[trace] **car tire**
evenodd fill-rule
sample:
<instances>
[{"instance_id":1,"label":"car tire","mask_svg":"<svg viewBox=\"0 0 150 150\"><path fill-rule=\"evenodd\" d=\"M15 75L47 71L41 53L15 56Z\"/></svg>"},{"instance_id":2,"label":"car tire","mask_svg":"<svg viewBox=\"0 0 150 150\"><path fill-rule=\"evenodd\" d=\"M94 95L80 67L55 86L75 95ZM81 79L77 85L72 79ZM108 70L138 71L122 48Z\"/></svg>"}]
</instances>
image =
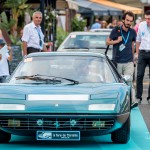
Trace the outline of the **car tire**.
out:
<instances>
[{"instance_id":1,"label":"car tire","mask_svg":"<svg viewBox=\"0 0 150 150\"><path fill-rule=\"evenodd\" d=\"M9 142L11 138L11 134L3 131L1 129L0 131L0 143L8 143Z\"/></svg>"},{"instance_id":2,"label":"car tire","mask_svg":"<svg viewBox=\"0 0 150 150\"><path fill-rule=\"evenodd\" d=\"M124 144L128 142L130 138L130 115L127 120L123 126L121 126L123 127L111 133L111 140L115 143L124 143Z\"/></svg>"}]
</instances>

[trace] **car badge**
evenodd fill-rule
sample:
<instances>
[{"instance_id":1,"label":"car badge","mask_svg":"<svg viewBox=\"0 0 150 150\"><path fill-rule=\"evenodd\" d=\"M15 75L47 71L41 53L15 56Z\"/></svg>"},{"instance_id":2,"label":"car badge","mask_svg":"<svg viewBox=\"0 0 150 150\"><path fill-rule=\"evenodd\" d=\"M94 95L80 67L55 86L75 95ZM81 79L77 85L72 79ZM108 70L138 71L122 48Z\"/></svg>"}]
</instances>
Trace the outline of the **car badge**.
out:
<instances>
[{"instance_id":1,"label":"car badge","mask_svg":"<svg viewBox=\"0 0 150 150\"><path fill-rule=\"evenodd\" d=\"M58 121L57 120L54 124L54 125L57 129L60 125Z\"/></svg>"},{"instance_id":2,"label":"car badge","mask_svg":"<svg viewBox=\"0 0 150 150\"><path fill-rule=\"evenodd\" d=\"M55 107L58 107L60 105L56 104L55 103Z\"/></svg>"}]
</instances>

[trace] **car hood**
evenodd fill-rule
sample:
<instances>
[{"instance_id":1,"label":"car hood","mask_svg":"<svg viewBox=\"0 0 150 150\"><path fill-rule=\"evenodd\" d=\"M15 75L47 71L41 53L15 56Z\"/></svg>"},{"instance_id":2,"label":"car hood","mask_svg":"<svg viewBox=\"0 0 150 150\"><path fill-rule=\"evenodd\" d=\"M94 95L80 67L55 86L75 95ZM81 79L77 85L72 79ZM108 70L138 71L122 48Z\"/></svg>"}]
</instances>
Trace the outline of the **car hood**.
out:
<instances>
[{"instance_id":1,"label":"car hood","mask_svg":"<svg viewBox=\"0 0 150 150\"><path fill-rule=\"evenodd\" d=\"M111 111L116 112L120 111L121 107L125 100L128 92L129 91L126 85L114 83L115 84L95 84L90 84L68 85L34 85L18 84L14 85L8 84L2 84L0 87L0 104L21 104L25 105L25 111L28 112L46 112L57 113L55 112L62 113L75 113L79 112L81 113L88 112L91 105L104 104L112 104L116 105L114 110L109 109L107 110L99 109L101 110L91 111L90 112L94 113L102 111L109 112Z\"/></svg>"}]
</instances>

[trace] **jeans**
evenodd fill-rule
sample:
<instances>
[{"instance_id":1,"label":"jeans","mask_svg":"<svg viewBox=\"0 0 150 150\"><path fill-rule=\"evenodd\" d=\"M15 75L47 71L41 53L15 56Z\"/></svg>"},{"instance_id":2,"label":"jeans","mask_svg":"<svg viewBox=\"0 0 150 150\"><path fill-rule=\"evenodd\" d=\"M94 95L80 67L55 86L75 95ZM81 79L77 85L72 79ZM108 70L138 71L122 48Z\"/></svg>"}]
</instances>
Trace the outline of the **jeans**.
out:
<instances>
[{"instance_id":1,"label":"jeans","mask_svg":"<svg viewBox=\"0 0 150 150\"><path fill-rule=\"evenodd\" d=\"M6 82L6 80L7 76L0 76L0 83L2 83Z\"/></svg>"},{"instance_id":2,"label":"jeans","mask_svg":"<svg viewBox=\"0 0 150 150\"><path fill-rule=\"evenodd\" d=\"M150 70L150 52L145 52L141 50L139 50L138 64L137 67L137 78L136 87L137 85L136 90L136 97L138 98L142 98L143 88L143 80L146 66L148 65ZM149 86L148 93L148 97L150 97L150 84Z\"/></svg>"}]
</instances>

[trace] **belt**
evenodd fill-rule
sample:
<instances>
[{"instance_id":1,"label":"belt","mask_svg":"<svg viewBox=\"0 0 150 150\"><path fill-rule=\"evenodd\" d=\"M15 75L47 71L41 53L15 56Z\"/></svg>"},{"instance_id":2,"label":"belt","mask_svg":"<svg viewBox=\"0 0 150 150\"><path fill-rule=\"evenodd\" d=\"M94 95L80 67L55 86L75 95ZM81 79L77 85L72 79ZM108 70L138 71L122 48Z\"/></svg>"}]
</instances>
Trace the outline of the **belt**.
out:
<instances>
[{"instance_id":1,"label":"belt","mask_svg":"<svg viewBox=\"0 0 150 150\"><path fill-rule=\"evenodd\" d=\"M40 49L32 47L27 47L27 54L36 52L40 52Z\"/></svg>"},{"instance_id":2,"label":"belt","mask_svg":"<svg viewBox=\"0 0 150 150\"><path fill-rule=\"evenodd\" d=\"M150 53L150 50L139 50L146 53Z\"/></svg>"}]
</instances>

